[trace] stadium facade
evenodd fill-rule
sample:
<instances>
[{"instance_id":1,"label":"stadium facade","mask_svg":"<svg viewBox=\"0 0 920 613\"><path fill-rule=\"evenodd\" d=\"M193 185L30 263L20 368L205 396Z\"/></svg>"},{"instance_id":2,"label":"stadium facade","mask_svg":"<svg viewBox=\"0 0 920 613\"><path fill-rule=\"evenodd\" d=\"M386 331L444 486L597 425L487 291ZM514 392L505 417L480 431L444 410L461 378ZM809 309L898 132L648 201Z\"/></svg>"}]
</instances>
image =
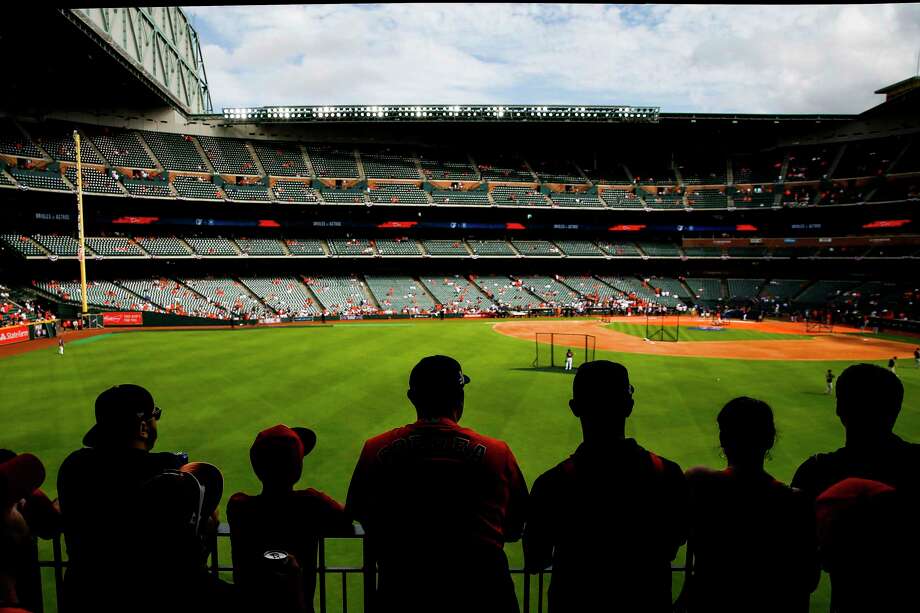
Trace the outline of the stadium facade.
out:
<instances>
[{"instance_id":1,"label":"stadium facade","mask_svg":"<svg viewBox=\"0 0 920 613\"><path fill-rule=\"evenodd\" d=\"M857 115L677 114L649 107L397 104L360 107L266 107L212 111L196 34L179 9L32 10L2 24L4 50L13 54L26 29L51 32L73 50L70 64L36 61L35 68L5 80L0 111L0 198L4 212L0 244L4 284L59 303L63 313L78 305L74 129L81 135L89 302L92 311L153 311L224 319L370 315L455 314L656 304L668 307L826 309L914 314L920 238L914 219L920 197L920 89L916 78L879 91L888 100ZM141 38L155 40L153 57L138 51Z\"/></svg>"}]
</instances>

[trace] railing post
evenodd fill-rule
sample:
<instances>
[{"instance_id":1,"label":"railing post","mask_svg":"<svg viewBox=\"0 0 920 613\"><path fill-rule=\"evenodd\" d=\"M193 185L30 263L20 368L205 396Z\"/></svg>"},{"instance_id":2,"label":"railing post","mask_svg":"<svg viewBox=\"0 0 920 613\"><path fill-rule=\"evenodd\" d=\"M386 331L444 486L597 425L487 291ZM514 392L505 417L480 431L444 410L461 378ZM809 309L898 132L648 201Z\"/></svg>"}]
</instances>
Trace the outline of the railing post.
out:
<instances>
[{"instance_id":1,"label":"railing post","mask_svg":"<svg viewBox=\"0 0 920 613\"><path fill-rule=\"evenodd\" d=\"M44 607L42 583L42 579L41 575L42 571L41 567L38 565L39 557L38 538L32 538L32 543L31 552L34 563L34 567L35 573L28 578L30 583L29 588L38 587L34 591L38 600L34 603L37 607L36 613L43 613Z\"/></svg>"},{"instance_id":2,"label":"railing post","mask_svg":"<svg viewBox=\"0 0 920 613\"><path fill-rule=\"evenodd\" d=\"M376 587L376 561L373 556L371 550L368 540L365 535L362 544L363 564L362 568L363 580L363 589L364 611L367 613L375 613L373 604ZM364 529L356 526L356 534L364 535Z\"/></svg>"},{"instance_id":3,"label":"railing post","mask_svg":"<svg viewBox=\"0 0 920 613\"><path fill-rule=\"evenodd\" d=\"M538 613L542 613L543 609L543 594L544 574L541 569L538 576L538 610L537 608Z\"/></svg>"},{"instance_id":4,"label":"railing post","mask_svg":"<svg viewBox=\"0 0 920 613\"><path fill-rule=\"evenodd\" d=\"M327 609L326 596L326 571L325 548L325 539L320 537L318 544L318 559L317 570L319 586L319 597L320 613L326 613Z\"/></svg>"},{"instance_id":5,"label":"railing post","mask_svg":"<svg viewBox=\"0 0 920 613\"><path fill-rule=\"evenodd\" d=\"M523 572L523 608L522 606L523 613L530 613L530 589L531 579L530 574L525 568Z\"/></svg>"},{"instance_id":6,"label":"railing post","mask_svg":"<svg viewBox=\"0 0 920 613\"><path fill-rule=\"evenodd\" d=\"M55 584L55 591L57 602L57 609L59 613L64 613L67 604L64 602L63 575L63 559L60 534L56 534L52 540Z\"/></svg>"}]
</instances>

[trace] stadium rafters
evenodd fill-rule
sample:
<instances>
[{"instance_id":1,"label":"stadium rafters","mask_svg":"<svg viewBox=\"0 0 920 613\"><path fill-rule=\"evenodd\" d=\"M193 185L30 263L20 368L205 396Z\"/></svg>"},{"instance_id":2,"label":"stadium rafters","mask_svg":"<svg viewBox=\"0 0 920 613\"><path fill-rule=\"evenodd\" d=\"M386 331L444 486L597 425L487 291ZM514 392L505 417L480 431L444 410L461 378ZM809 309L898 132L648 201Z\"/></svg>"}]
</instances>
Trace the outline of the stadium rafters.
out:
<instances>
[{"instance_id":1,"label":"stadium rafters","mask_svg":"<svg viewBox=\"0 0 920 613\"><path fill-rule=\"evenodd\" d=\"M335 105L313 106L271 106L223 109L223 119L229 123L327 123L350 122L397 122L401 121L424 122L585 122L604 123L658 123L659 107L642 106L536 105L498 105L402 104L398 105Z\"/></svg>"},{"instance_id":2,"label":"stadium rafters","mask_svg":"<svg viewBox=\"0 0 920 613\"><path fill-rule=\"evenodd\" d=\"M60 9L62 15L86 33L103 49L171 104L186 115L209 113L212 108L206 73L200 47L199 36L182 10L177 7L86 8Z\"/></svg>"}]
</instances>

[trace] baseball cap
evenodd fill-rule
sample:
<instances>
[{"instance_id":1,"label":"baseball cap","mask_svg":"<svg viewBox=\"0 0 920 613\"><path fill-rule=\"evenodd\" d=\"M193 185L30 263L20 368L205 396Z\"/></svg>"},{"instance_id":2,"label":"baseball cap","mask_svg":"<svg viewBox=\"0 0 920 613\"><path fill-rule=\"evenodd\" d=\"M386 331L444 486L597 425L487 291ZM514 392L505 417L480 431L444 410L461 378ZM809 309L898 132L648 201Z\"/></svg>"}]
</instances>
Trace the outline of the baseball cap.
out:
<instances>
[{"instance_id":1,"label":"baseball cap","mask_svg":"<svg viewBox=\"0 0 920 613\"><path fill-rule=\"evenodd\" d=\"M40 487L44 480L46 475L44 467L40 460L32 454L25 453L18 455L0 464L0 502L3 508L7 508L14 503L29 496Z\"/></svg>"},{"instance_id":2,"label":"baseball cap","mask_svg":"<svg viewBox=\"0 0 920 613\"><path fill-rule=\"evenodd\" d=\"M296 483L301 476L303 458L313 450L317 441L316 433L305 427L290 427L280 424L259 432L250 450L250 460L257 477L262 481L282 482L287 485Z\"/></svg>"},{"instance_id":3,"label":"baseball cap","mask_svg":"<svg viewBox=\"0 0 920 613\"><path fill-rule=\"evenodd\" d=\"M202 501L202 508L201 513L202 517L207 517L216 510L222 497L223 489L223 479L222 474L218 468L212 464L204 462L191 462L181 467L178 471L193 475L199 483L204 489L204 495Z\"/></svg>"},{"instance_id":4,"label":"baseball cap","mask_svg":"<svg viewBox=\"0 0 920 613\"><path fill-rule=\"evenodd\" d=\"M111 436L113 431L136 422L139 419L153 415L157 408L149 391L139 385L129 384L121 384L109 388L100 394L95 401L95 409L96 423L86 434L83 439L83 444L89 447L93 447L97 445L104 439Z\"/></svg>"},{"instance_id":5,"label":"baseball cap","mask_svg":"<svg viewBox=\"0 0 920 613\"><path fill-rule=\"evenodd\" d=\"M410 389L427 392L438 392L461 388L470 382L470 378L462 372L461 364L449 356L440 355L426 356L417 363L410 373L409 382Z\"/></svg>"},{"instance_id":6,"label":"baseball cap","mask_svg":"<svg viewBox=\"0 0 920 613\"><path fill-rule=\"evenodd\" d=\"M627 369L621 364L605 360L598 360L584 363L577 368L573 383L573 396L577 398L602 398L618 392L632 394L633 388L630 384Z\"/></svg>"}]
</instances>

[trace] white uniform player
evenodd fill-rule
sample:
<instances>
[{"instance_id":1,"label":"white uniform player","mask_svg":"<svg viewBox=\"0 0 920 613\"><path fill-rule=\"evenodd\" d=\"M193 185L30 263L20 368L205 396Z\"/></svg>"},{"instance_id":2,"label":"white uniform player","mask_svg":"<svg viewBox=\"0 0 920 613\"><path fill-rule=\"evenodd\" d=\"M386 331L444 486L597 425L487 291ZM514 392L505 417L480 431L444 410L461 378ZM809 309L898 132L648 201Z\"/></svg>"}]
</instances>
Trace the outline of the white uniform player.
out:
<instances>
[{"instance_id":1,"label":"white uniform player","mask_svg":"<svg viewBox=\"0 0 920 613\"><path fill-rule=\"evenodd\" d=\"M573 370L573 352L569 348L566 354L565 366L565 370L568 371Z\"/></svg>"}]
</instances>

